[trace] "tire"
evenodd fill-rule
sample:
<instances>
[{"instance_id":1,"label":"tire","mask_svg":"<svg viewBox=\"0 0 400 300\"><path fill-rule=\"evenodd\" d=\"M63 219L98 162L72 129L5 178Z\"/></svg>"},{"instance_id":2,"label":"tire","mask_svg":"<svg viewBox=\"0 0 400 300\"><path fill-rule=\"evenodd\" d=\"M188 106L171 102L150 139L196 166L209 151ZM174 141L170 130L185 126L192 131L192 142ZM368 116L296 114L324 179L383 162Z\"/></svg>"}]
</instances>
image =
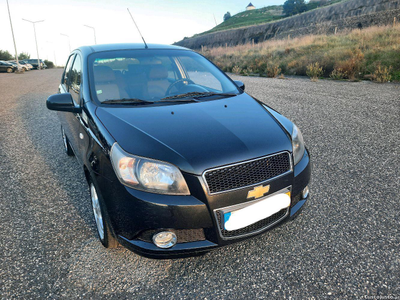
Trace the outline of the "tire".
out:
<instances>
[{"instance_id":1,"label":"tire","mask_svg":"<svg viewBox=\"0 0 400 300\"><path fill-rule=\"evenodd\" d=\"M112 233L110 224L108 218L108 216L105 210L105 206L103 201L100 195L97 191L96 187L92 180L90 180L89 183L90 194L92 207L94 218L96 224L97 234L100 241L105 248L115 248L118 246L118 242L115 238Z\"/></svg>"},{"instance_id":2,"label":"tire","mask_svg":"<svg viewBox=\"0 0 400 300\"><path fill-rule=\"evenodd\" d=\"M74 153L71 147L68 139L62 126L61 125L61 130L63 142L64 148L65 153L69 156L74 156Z\"/></svg>"},{"instance_id":3,"label":"tire","mask_svg":"<svg viewBox=\"0 0 400 300\"><path fill-rule=\"evenodd\" d=\"M13 69L11 68L7 68L6 72L7 70L7 73L12 73L13 71Z\"/></svg>"}]
</instances>

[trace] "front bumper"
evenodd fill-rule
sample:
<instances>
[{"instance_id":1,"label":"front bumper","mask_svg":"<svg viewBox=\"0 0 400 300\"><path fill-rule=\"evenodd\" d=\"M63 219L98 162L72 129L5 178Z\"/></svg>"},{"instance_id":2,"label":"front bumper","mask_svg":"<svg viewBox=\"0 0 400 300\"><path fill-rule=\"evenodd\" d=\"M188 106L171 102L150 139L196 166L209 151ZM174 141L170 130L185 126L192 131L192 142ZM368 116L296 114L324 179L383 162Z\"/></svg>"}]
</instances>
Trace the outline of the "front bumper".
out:
<instances>
[{"instance_id":1,"label":"front bumper","mask_svg":"<svg viewBox=\"0 0 400 300\"><path fill-rule=\"evenodd\" d=\"M215 248L234 243L262 233L296 217L302 209L309 197L302 198L302 190L310 183L311 169L309 154L306 150L303 158L293 169L291 173L265 183L271 186L270 194L285 188L291 186L291 204L285 216L273 224L255 232L233 238L227 239L221 236L218 222L214 214L215 210L221 208L246 202L247 192L259 184L233 191L210 196L206 191L201 177L189 174L183 174L191 191L191 196L172 196L147 193L122 186L119 182L113 182L110 189L110 182L102 177L96 179L105 180L104 184L100 183L101 193L105 201L114 233L120 243L127 248L141 255L154 258L169 258L190 256L207 252ZM143 238L150 233L162 230L168 230L180 232L180 230L193 230L202 232L201 238L180 242L178 233L178 243L170 249L162 249L155 246L149 238Z\"/></svg>"}]
</instances>

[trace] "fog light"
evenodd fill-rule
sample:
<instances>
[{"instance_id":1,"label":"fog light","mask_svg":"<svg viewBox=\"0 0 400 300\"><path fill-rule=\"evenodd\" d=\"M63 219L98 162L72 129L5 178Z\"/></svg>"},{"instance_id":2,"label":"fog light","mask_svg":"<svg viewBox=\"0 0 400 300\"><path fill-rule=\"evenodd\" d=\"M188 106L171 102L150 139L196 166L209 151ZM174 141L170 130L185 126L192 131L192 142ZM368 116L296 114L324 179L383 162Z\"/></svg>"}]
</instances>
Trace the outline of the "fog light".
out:
<instances>
[{"instance_id":1,"label":"fog light","mask_svg":"<svg viewBox=\"0 0 400 300\"><path fill-rule=\"evenodd\" d=\"M304 199L308 197L309 193L309 187L307 186L303 189L302 194L302 199Z\"/></svg>"},{"instance_id":2,"label":"fog light","mask_svg":"<svg viewBox=\"0 0 400 300\"><path fill-rule=\"evenodd\" d=\"M177 240L176 234L172 232L168 231L162 231L164 232L159 232L153 235L153 242L157 247L165 249L173 247L176 244Z\"/></svg>"}]
</instances>

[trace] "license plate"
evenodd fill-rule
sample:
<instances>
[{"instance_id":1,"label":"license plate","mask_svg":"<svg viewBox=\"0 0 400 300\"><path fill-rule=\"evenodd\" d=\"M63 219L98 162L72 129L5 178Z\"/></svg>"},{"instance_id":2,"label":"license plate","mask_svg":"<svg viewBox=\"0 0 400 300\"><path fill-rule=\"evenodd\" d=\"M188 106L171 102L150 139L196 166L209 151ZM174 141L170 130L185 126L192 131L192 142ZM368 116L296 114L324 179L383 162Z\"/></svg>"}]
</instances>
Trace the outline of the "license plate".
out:
<instances>
[{"instance_id":1,"label":"license plate","mask_svg":"<svg viewBox=\"0 0 400 300\"><path fill-rule=\"evenodd\" d=\"M248 206L243 208L224 213L224 226L225 230L230 231L237 230L246 227L271 216L284 209L289 207L291 202L290 196L290 192L285 191L281 193L275 194Z\"/></svg>"}]
</instances>

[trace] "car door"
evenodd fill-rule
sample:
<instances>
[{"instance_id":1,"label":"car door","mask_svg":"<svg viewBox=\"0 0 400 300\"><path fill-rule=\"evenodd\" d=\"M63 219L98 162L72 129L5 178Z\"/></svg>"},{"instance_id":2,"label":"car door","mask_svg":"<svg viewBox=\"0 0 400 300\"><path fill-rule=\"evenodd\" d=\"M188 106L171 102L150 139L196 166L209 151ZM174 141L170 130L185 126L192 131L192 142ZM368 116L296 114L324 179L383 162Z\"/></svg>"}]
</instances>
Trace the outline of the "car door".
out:
<instances>
[{"instance_id":1,"label":"car door","mask_svg":"<svg viewBox=\"0 0 400 300\"><path fill-rule=\"evenodd\" d=\"M85 122L82 118L82 112L78 113L68 113L67 121L71 135L69 138L71 145L72 146L76 157L81 164L85 163L84 162L84 157L85 149L87 149L89 140L87 133L87 126ZM68 91L71 95L75 105L83 107L83 102L81 90L82 82L81 83L82 73L82 60L81 56L78 52L75 57L70 70L67 75L67 87Z\"/></svg>"},{"instance_id":2,"label":"car door","mask_svg":"<svg viewBox=\"0 0 400 300\"><path fill-rule=\"evenodd\" d=\"M71 137L76 157L82 165L84 164L86 151L88 149L90 141L88 131L87 117L84 105L82 94L82 65L83 67L82 58L80 53L76 53L75 58L70 71L68 75L68 90L71 95L74 102L75 106L79 106L83 109L78 113L70 113L68 123L70 124L72 137Z\"/></svg>"},{"instance_id":3,"label":"car door","mask_svg":"<svg viewBox=\"0 0 400 300\"><path fill-rule=\"evenodd\" d=\"M0 63L0 70L3 71L7 71L7 68L10 66L6 64L7 63L1 62Z\"/></svg>"},{"instance_id":4,"label":"car door","mask_svg":"<svg viewBox=\"0 0 400 300\"><path fill-rule=\"evenodd\" d=\"M59 117L61 125L67 137L74 152L75 154L76 150L73 144L74 144L73 139L72 140L73 134L71 120L70 115L73 113L67 112L58 112ZM75 57L75 53L74 53L69 56L69 57L65 68L62 77L58 90L59 93L68 93L69 91L69 87L68 89L69 84L70 76L69 76L73 62Z\"/></svg>"}]
</instances>

